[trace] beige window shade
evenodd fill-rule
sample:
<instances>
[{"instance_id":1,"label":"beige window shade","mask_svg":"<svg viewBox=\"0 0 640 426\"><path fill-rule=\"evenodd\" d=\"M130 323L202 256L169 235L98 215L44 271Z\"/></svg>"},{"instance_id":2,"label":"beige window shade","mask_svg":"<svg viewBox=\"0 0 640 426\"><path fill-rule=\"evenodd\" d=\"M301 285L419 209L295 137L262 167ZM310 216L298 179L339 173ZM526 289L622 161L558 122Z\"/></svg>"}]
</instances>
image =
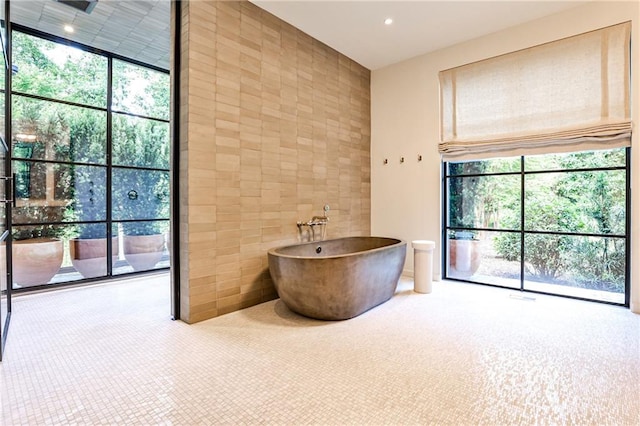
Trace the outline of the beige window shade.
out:
<instances>
[{"instance_id":1,"label":"beige window shade","mask_svg":"<svg viewBox=\"0 0 640 426\"><path fill-rule=\"evenodd\" d=\"M454 161L516 155L561 152L629 146L631 131L629 96L630 64L630 23L625 23L440 72L441 102L441 142L439 148L444 160Z\"/></svg>"}]
</instances>

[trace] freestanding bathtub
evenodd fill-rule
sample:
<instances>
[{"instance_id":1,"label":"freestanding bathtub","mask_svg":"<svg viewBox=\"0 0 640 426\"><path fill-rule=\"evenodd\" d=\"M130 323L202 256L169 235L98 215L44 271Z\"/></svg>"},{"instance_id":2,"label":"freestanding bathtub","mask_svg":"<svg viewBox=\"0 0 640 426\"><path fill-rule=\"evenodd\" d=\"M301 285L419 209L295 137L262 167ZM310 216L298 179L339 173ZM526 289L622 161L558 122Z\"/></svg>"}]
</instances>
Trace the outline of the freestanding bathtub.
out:
<instances>
[{"instance_id":1,"label":"freestanding bathtub","mask_svg":"<svg viewBox=\"0 0 640 426\"><path fill-rule=\"evenodd\" d=\"M390 299L395 292L403 267L406 254L406 242L398 239L379 237L349 237L337 239L299 244L270 249L268 253L269 270L279 296L289 309L305 316L325 320L341 320L354 317Z\"/></svg>"}]
</instances>

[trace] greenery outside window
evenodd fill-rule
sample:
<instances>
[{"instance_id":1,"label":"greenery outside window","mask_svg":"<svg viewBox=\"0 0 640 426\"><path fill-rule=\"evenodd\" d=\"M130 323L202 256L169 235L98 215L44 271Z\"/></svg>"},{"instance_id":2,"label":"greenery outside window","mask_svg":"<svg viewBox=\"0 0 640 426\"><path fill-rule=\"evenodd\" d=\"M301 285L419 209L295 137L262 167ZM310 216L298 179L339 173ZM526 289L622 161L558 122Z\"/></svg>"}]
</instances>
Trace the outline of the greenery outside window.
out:
<instances>
[{"instance_id":1,"label":"greenery outside window","mask_svg":"<svg viewBox=\"0 0 640 426\"><path fill-rule=\"evenodd\" d=\"M619 304L628 304L629 227L628 222L629 188L628 148L507 158L476 161L445 163L446 225L445 277L467 281Z\"/></svg>"},{"instance_id":2,"label":"greenery outside window","mask_svg":"<svg viewBox=\"0 0 640 426\"><path fill-rule=\"evenodd\" d=\"M59 258L52 263L53 276L29 280L28 274L14 278L13 289L46 285L168 267L169 255L166 244L169 225L169 76L167 72L77 45L17 25L13 27L12 128L12 165L16 178L16 203L13 214L14 259L23 258L30 243L55 242ZM148 241L131 243L126 236L134 233L138 235L155 234Z\"/></svg>"}]
</instances>

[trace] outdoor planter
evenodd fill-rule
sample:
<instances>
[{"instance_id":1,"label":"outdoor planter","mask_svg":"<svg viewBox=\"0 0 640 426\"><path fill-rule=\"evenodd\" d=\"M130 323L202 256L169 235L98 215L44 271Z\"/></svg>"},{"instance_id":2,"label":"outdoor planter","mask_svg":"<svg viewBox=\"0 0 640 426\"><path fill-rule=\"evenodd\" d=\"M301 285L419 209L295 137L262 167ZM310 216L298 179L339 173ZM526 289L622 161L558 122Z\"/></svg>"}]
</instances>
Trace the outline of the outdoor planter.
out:
<instances>
[{"instance_id":1,"label":"outdoor planter","mask_svg":"<svg viewBox=\"0 0 640 426\"><path fill-rule=\"evenodd\" d=\"M124 252L125 258L129 264L133 267L134 271L141 271L153 269L160 260L163 253L165 242L165 238L164 234L154 234L150 235L124 235Z\"/></svg>"},{"instance_id":2,"label":"outdoor planter","mask_svg":"<svg viewBox=\"0 0 640 426\"><path fill-rule=\"evenodd\" d=\"M107 275L107 238L101 238L83 239L77 238L69 241L71 262L75 269L85 278L91 278ZM112 238L112 265L117 261L119 250L118 237Z\"/></svg>"},{"instance_id":3,"label":"outdoor planter","mask_svg":"<svg viewBox=\"0 0 640 426\"><path fill-rule=\"evenodd\" d=\"M479 248L480 241L471 239L449 239L449 267L448 276L455 278L467 278L475 274L480 265L481 258L480 247Z\"/></svg>"},{"instance_id":4,"label":"outdoor planter","mask_svg":"<svg viewBox=\"0 0 640 426\"><path fill-rule=\"evenodd\" d=\"M13 241L12 264L13 262L13 282L21 287L25 287L46 284L54 277L61 267L63 259L63 243L61 240L49 238L31 238L33 239L17 240Z\"/></svg>"}]
</instances>

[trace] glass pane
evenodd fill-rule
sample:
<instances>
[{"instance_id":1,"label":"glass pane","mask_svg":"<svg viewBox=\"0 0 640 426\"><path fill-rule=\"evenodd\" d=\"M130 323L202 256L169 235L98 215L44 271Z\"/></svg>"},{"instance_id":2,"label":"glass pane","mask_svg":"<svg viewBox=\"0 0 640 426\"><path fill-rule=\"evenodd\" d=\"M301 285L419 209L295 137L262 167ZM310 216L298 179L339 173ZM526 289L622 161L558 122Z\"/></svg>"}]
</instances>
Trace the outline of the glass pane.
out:
<instances>
[{"instance_id":1,"label":"glass pane","mask_svg":"<svg viewBox=\"0 0 640 426\"><path fill-rule=\"evenodd\" d=\"M107 58L87 52L77 48L49 41L14 31L13 36L13 60L14 70L12 83L14 91L93 106L106 108L107 90Z\"/></svg>"},{"instance_id":2,"label":"glass pane","mask_svg":"<svg viewBox=\"0 0 640 426\"><path fill-rule=\"evenodd\" d=\"M106 219L106 197L107 193L106 180L106 168L101 167L83 166L65 166L60 168L64 168L72 175L71 182L73 183L72 200L68 207L67 213L65 217L65 221L97 221Z\"/></svg>"},{"instance_id":3,"label":"glass pane","mask_svg":"<svg viewBox=\"0 0 640 426\"><path fill-rule=\"evenodd\" d=\"M525 157L525 171L531 171L571 169L590 168L619 167L624 167L626 162L626 151L624 147L612 150L588 151L583 152L533 156L529 156Z\"/></svg>"},{"instance_id":4,"label":"glass pane","mask_svg":"<svg viewBox=\"0 0 640 426\"><path fill-rule=\"evenodd\" d=\"M169 74L156 71L114 59L113 64L113 109L117 111L126 112L149 117L169 120L170 95Z\"/></svg>"},{"instance_id":5,"label":"glass pane","mask_svg":"<svg viewBox=\"0 0 640 426\"><path fill-rule=\"evenodd\" d=\"M169 129L169 123L117 114L113 114L113 165L120 165L169 169L170 148Z\"/></svg>"},{"instance_id":6,"label":"glass pane","mask_svg":"<svg viewBox=\"0 0 640 426\"><path fill-rule=\"evenodd\" d=\"M18 224L50 222L104 220L106 216L106 167L85 166L26 162L28 161L14 161L14 170L16 177L16 205L12 213L12 222Z\"/></svg>"},{"instance_id":7,"label":"glass pane","mask_svg":"<svg viewBox=\"0 0 640 426\"><path fill-rule=\"evenodd\" d=\"M67 161L106 164L106 112L98 111L51 102L31 99L18 96L14 96L12 117L13 125L13 134L14 158L28 158L46 160Z\"/></svg>"},{"instance_id":8,"label":"glass pane","mask_svg":"<svg viewBox=\"0 0 640 426\"><path fill-rule=\"evenodd\" d=\"M574 232L583 233L624 235L626 219L626 171L618 171L569 172L528 175L525 179L525 230Z\"/></svg>"},{"instance_id":9,"label":"glass pane","mask_svg":"<svg viewBox=\"0 0 640 426\"><path fill-rule=\"evenodd\" d=\"M448 178L449 187L448 192L449 202L448 227L483 228L520 229L520 175L508 175L504 176L458 177Z\"/></svg>"},{"instance_id":10,"label":"glass pane","mask_svg":"<svg viewBox=\"0 0 640 426\"><path fill-rule=\"evenodd\" d=\"M6 51L5 53L3 49L2 56L3 54L3 59L5 59L4 66L4 67L0 67L0 90L4 91L5 89L6 76L5 73L5 68L7 66L6 57L5 57ZM2 5L0 5L0 8L2 8Z\"/></svg>"},{"instance_id":11,"label":"glass pane","mask_svg":"<svg viewBox=\"0 0 640 426\"><path fill-rule=\"evenodd\" d=\"M6 252L6 241L0 241L0 253L2 253L0 256L0 341L4 335L6 322L8 311L8 287L7 283Z\"/></svg>"},{"instance_id":12,"label":"glass pane","mask_svg":"<svg viewBox=\"0 0 640 426\"><path fill-rule=\"evenodd\" d=\"M0 108L1 106L0 113L0 138L2 138L2 144L8 145L6 142L7 140L5 132L5 96L4 92L0 92ZM4 75L4 73L0 69L0 74ZM4 84L3 82L1 88L4 89Z\"/></svg>"},{"instance_id":13,"label":"glass pane","mask_svg":"<svg viewBox=\"0 0 640 426\"><path fill-rule=\"evenodd\" d=\"M462 175L496 173L520 172L521 166L521 161L520 157L510 157L506 158L499 158L487 160L460 162L451 162L447 163L447 173L449 176Z\"/></svg>"},{"instance_id":14,"label":"glass pane","mask_svg":"<svg viewBox=\"0 0 640 426\"><path fill-rule=\"evenodd\" d=\"M169 173L161 171L150 171L146 170L113 168L113 202L112 207L114 220L147 219L169 218Z\"/></svg>"},{"instance_id":15,"label":"glass pane","mask_svg":"<svg viewBox=\"0 0 640 426\"><path fill-rule=\"evenodd\" d=\"M468 280L476 282L515 288L520 288L520 233L488 232L482 231L474 234L472 239L469 235L450 236L448 243L447 277Z\"/></svg>"},{"instance_id":16,"label":"glass pane","mask_svg":"<svg viewBox=\"0 0 640 426\"><path fill-rule=\"evenodd\" d=\"M0 239L0 356L3 350L2 343L4 336L9 306L9 299L7 277L6 235ZM5 97L4 92L0 94L0 177L6 177L7 173L5 160L7 155L5 129ZM5 72L8 66L6 51L5 1L0 2L0 41L2 52L3 65L0 69L0 89L4 91L5 87ZM0 237L6 232L7 205L3 201L0 205ZM0 181L0 200L7 200L9 182L4 181Z\"/></svg>"},{"instance_id":17,"label":"glass pane","mask_svg":"<svg viewBox=\"0 0 640 426\"><path fill-rule=\"evenodd\" d=\"M525 289L619 303L624 303L625 269L625 238L566 236L536 234L534 235L525 235Z\"/></svg>"},{"instance_id":18,"label":"glass pane","mask_svg":"<svg viewBox=\"0 0 640 426\"><path fill-rule=\"evenodd\" d=\"M0 5L0 42L2 46L3 51L5 51L7 47L6 43L7 39L6 27L5 18L5 1L3 1ZM7 62L8 62L5 55L4 61L6 66ZM6 55L6 51L5 54Z\"/></svg>"},{"instance_id":19,"label":"glass pane","mask_svg":"<svg viewBox=\"0 0 640 426\"><path fill-rule=\"evenodd\" d=\"M4 180L0 180L0 236L5 232L6 228L6 222L7 204L4 202L11 193L9 187L11 184L11 182L3 179ZM6 161L7 153L4 144L0 143L0 177L7 177ZM2 258L0 258L0 263L2 262Z\"/></svg>"},{"instance_id":20,"label":"glass pane","mask_svg":"<svg viewBox=\"0 0 640 426\"><path fill-rule=\"evenodd\" d=\"M137 271L142 271L169 267L169 257L168 246L169 236L168 232L169 228L169 220L164 221L142 222L130 222L122 223L122 252L124 256L124 261L118 262L117 267L114 271L114 274L119 274Z\"/></svg>"}]
</instances>

